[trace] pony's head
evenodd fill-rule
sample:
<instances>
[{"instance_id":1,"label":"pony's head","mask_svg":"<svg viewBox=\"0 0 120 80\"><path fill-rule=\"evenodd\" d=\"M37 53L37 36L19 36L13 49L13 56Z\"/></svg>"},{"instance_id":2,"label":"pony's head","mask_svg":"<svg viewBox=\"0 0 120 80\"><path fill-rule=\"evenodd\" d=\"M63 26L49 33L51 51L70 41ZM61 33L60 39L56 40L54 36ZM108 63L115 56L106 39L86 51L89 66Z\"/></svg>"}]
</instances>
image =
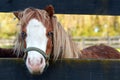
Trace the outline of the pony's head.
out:
<instances>
[{"instance_id":1,"label":"pony's head","mask_svg":"<svg viewBox=\"0 0 120 80\"><path fill-rule=\"evenodd\" d=\"M74 45L70 38L66 33L64 29L62 28L61 24L57 22L57 20L55 16L53 16L54 14L54 8L50 5L45 8L45 10L43 10L32 8L28 8L23 11L20 11L14 12L14 14L19 20L20 28L20 32L19 30L18 36L15 43L15 52L16 50L19 56L21 52L21 51L25 51L26 65L28 69L31 73L42 73L47 65L48 65L49 58L51 58L54 60L58 59L59 58L69 58L78 57L78 50Z\"/></svg>"},{"instance_id":2,"label":"pony's head","mask_svg":"<svg viewBox=\"0 0 120 80\"><path fill-rule=\"evenodd\" d=\"M54 12L54 8L50 5L51 6L47 6L45 10L41 10L33 8L28 8L23 11L18 11L14 12L14 15L18 18L20 26L20 32L18 34L18 38L16 40L15 48L17 51L19 55L20 51L24 51L23 50L25 51L26 65L30 72L33 73L41 73L43 72L46 65L48 65L48 59L51 53L52 53L53 41L53 28L51 20Z\"/></svg>"}]
</instances>

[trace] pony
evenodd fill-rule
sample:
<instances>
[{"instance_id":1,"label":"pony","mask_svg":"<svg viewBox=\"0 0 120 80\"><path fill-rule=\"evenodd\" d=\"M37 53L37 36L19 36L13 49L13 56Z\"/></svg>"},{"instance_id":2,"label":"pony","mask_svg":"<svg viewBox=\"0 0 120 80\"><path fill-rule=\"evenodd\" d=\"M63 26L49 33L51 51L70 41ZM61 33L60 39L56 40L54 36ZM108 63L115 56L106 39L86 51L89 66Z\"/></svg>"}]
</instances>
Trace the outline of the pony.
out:
<instances>
[{"instance_id":1,"label":"pony","mask_svg":"<svg viewBox=\"0 0 120 80\"><path fill-rule=\"evenodd\" d=\"M16 58L17 57L16 54L12 54L14 53L14 49L8 49L0 48L0 58Z\"/></svg>"},{"instance_id":2,"label":"pony","mask_svg":"<svg viewBox=\"0 0 120 80\"><path fill-rule=\"evenodd\" d=\"M42 73L44 70L47 65L48 67L49 59L50 58L54 59L52 60L56 60L59 58L79 58L80 54L81 55L80 51L75 44L68 35L62 27L60 23L58 22L56 17L54 15L54 10L53 6L50 5L45 8L45 10L42 10L34 8L27 8L23 11L18 11L14 12L14 15L18 18L20 26L20 30L16 39L15 46L15 51L17 54L19 56L21 52L25 52L26 53L24 57L26 60L26 65L30 73Z\"/></svg>"},{"instance_id":3,"label":"pony","mask_svg":"<svg viewBox=\"0 0 120 80\"><path fill-rule=\"evenodd\" d=\"M104 44L100 44L98 45L94 45L86 48L82 50L81 49L82 55L82 57L80 58L85 59L120 59L120 53L115 49L111 47Z\"/></svg>"},{"instance_id":4,"label":"pony","mask_svg":"<svg viewBox=\"0 0 120 80\"><path fill-rule=\"evenodd\" d=\"M54 14L55 13L54 8L51 4L44 9L30 8L26 8L25 10L21 11L17 11L13 12L16 17L19 21L19 30L16 37L15 43L14 52L16 55L17 56L23 55L23 57L25 61L25 63L28 69L31 74L35 74L37 73L42 74L47 67L49 66L49 62L52 61L56 61L57 59L72 58L80 59L89 58L111 58L120 58L119 54L120 55L118 51L117 51L113 48L105 45L95 46L94 46L81 50L79 48L72 39L63 28L61 24L59 22ZM104 55L109 55L109 53L114 55L116 56L108 56L104 57Z\"/></svg>"}]
</instances>

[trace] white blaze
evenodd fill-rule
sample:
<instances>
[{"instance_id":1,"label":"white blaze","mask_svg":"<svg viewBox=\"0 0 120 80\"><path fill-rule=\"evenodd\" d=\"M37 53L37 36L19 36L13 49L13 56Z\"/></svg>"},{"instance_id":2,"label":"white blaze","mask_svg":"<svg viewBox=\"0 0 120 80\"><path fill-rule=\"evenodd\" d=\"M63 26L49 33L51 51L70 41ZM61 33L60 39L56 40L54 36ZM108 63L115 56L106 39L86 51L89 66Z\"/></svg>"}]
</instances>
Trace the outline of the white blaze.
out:
<instances>
[{"instance_id":1,"label":"white blaze","mask_svg":"<svg viewBox=\"0 0 120 80\"><path fill-rule=\"evenodd\" d=\"M46 51L47 42L48 40L46 34L46 29L44 25L39 21L36 19L31 19L28 24L26 28L27 32L26 30L27 35L26 40L26 48L31 47L35 47L40 49L44 51L45 53ZM34 66L35 65L39 62L37 61L41 61L41 57L43 60L42 59L43 63L39 66L40 70L41 73L43 71L46 64L45 61L44 57L39 53L35 51L30 51L29 53L28 51L27 61L26 59L26 64L30 72L32 73L33 71L31 67L28 63L28 59L29 57L31 62Z\"/></svg>"}]
</instances>

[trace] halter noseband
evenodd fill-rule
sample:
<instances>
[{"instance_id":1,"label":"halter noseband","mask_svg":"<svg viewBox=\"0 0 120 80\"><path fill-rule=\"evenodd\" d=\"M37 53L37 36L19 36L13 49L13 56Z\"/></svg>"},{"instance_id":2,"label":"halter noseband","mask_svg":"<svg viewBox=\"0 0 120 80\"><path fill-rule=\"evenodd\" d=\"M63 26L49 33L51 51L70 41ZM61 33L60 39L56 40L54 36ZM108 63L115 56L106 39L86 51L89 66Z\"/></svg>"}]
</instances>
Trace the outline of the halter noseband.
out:
<instances>
[{"instance_id":1,"label":"halter noseband","mask_svg":"<svg viewBox=\"0 0 120 80\"><path fill-rule=\"evenodd\" d=\"M29 47L24 50L25 55L30 51L36 51L40 53L46 60L49 59L49 55L46 55L46 53L40 49L35 47Z\"/></svg>"},{"instance_id":2,"label":"halter noseband","mask_svg":"<svg viewBox=\"0 0 120 80\"><path fill-rule=\"evenodd\" d=\"M50 55L46 55L46 53L42 50L38 48L34 47L29 47L25 49L24 52L24 58L25 60L29 51L37 51L39 53L45 58L46 62L45 71L47 69L49 65L49 61Z\"/></svg>"}]
</instances>

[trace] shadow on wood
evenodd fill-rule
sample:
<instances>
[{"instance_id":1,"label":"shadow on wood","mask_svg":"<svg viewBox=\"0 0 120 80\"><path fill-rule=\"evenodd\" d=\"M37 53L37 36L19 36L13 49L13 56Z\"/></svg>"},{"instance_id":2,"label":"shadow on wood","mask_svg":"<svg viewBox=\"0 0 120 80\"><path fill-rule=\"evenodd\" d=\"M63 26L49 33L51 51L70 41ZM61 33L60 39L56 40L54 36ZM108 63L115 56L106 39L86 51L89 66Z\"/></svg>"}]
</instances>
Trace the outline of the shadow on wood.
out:
<instances>
[{"instance_id":1,"label":"shadow on wood","mask_svg":"<svg viewBox=\"0 0 120 80\"><path fill-rule=\"evenodd\" d=\"M68 0L70 1L66 0L30 0L32 1L26 0L4 0L0 2L0 11L3 12L7 12L11 11L22 10L28 7L33 7L42 9L47 5L52 4L55 8L56 13L69 14L102 14L107 15L105 14L110 15L119 15L120 13L120 0Z\"/></svg>"},{"instance_id":2,"label":"shadow on wood","mask_svg":"<svg viewBox=\"0 0 120 80\"><path fill-rule=\"evenodd\" d=\"M22 59L18 59L12 58L14 59L7 58L9 59L2 59L1 57L0 62L0 80L76 80L74 79L81 80L120 80L120 75L119 77L120 71L120 60L86 60L72 59L58 60L54 63L52 63L46 71L41 75L31 75L28 71L25 65L23 60Z\"/></svg>"}]
</instances>

